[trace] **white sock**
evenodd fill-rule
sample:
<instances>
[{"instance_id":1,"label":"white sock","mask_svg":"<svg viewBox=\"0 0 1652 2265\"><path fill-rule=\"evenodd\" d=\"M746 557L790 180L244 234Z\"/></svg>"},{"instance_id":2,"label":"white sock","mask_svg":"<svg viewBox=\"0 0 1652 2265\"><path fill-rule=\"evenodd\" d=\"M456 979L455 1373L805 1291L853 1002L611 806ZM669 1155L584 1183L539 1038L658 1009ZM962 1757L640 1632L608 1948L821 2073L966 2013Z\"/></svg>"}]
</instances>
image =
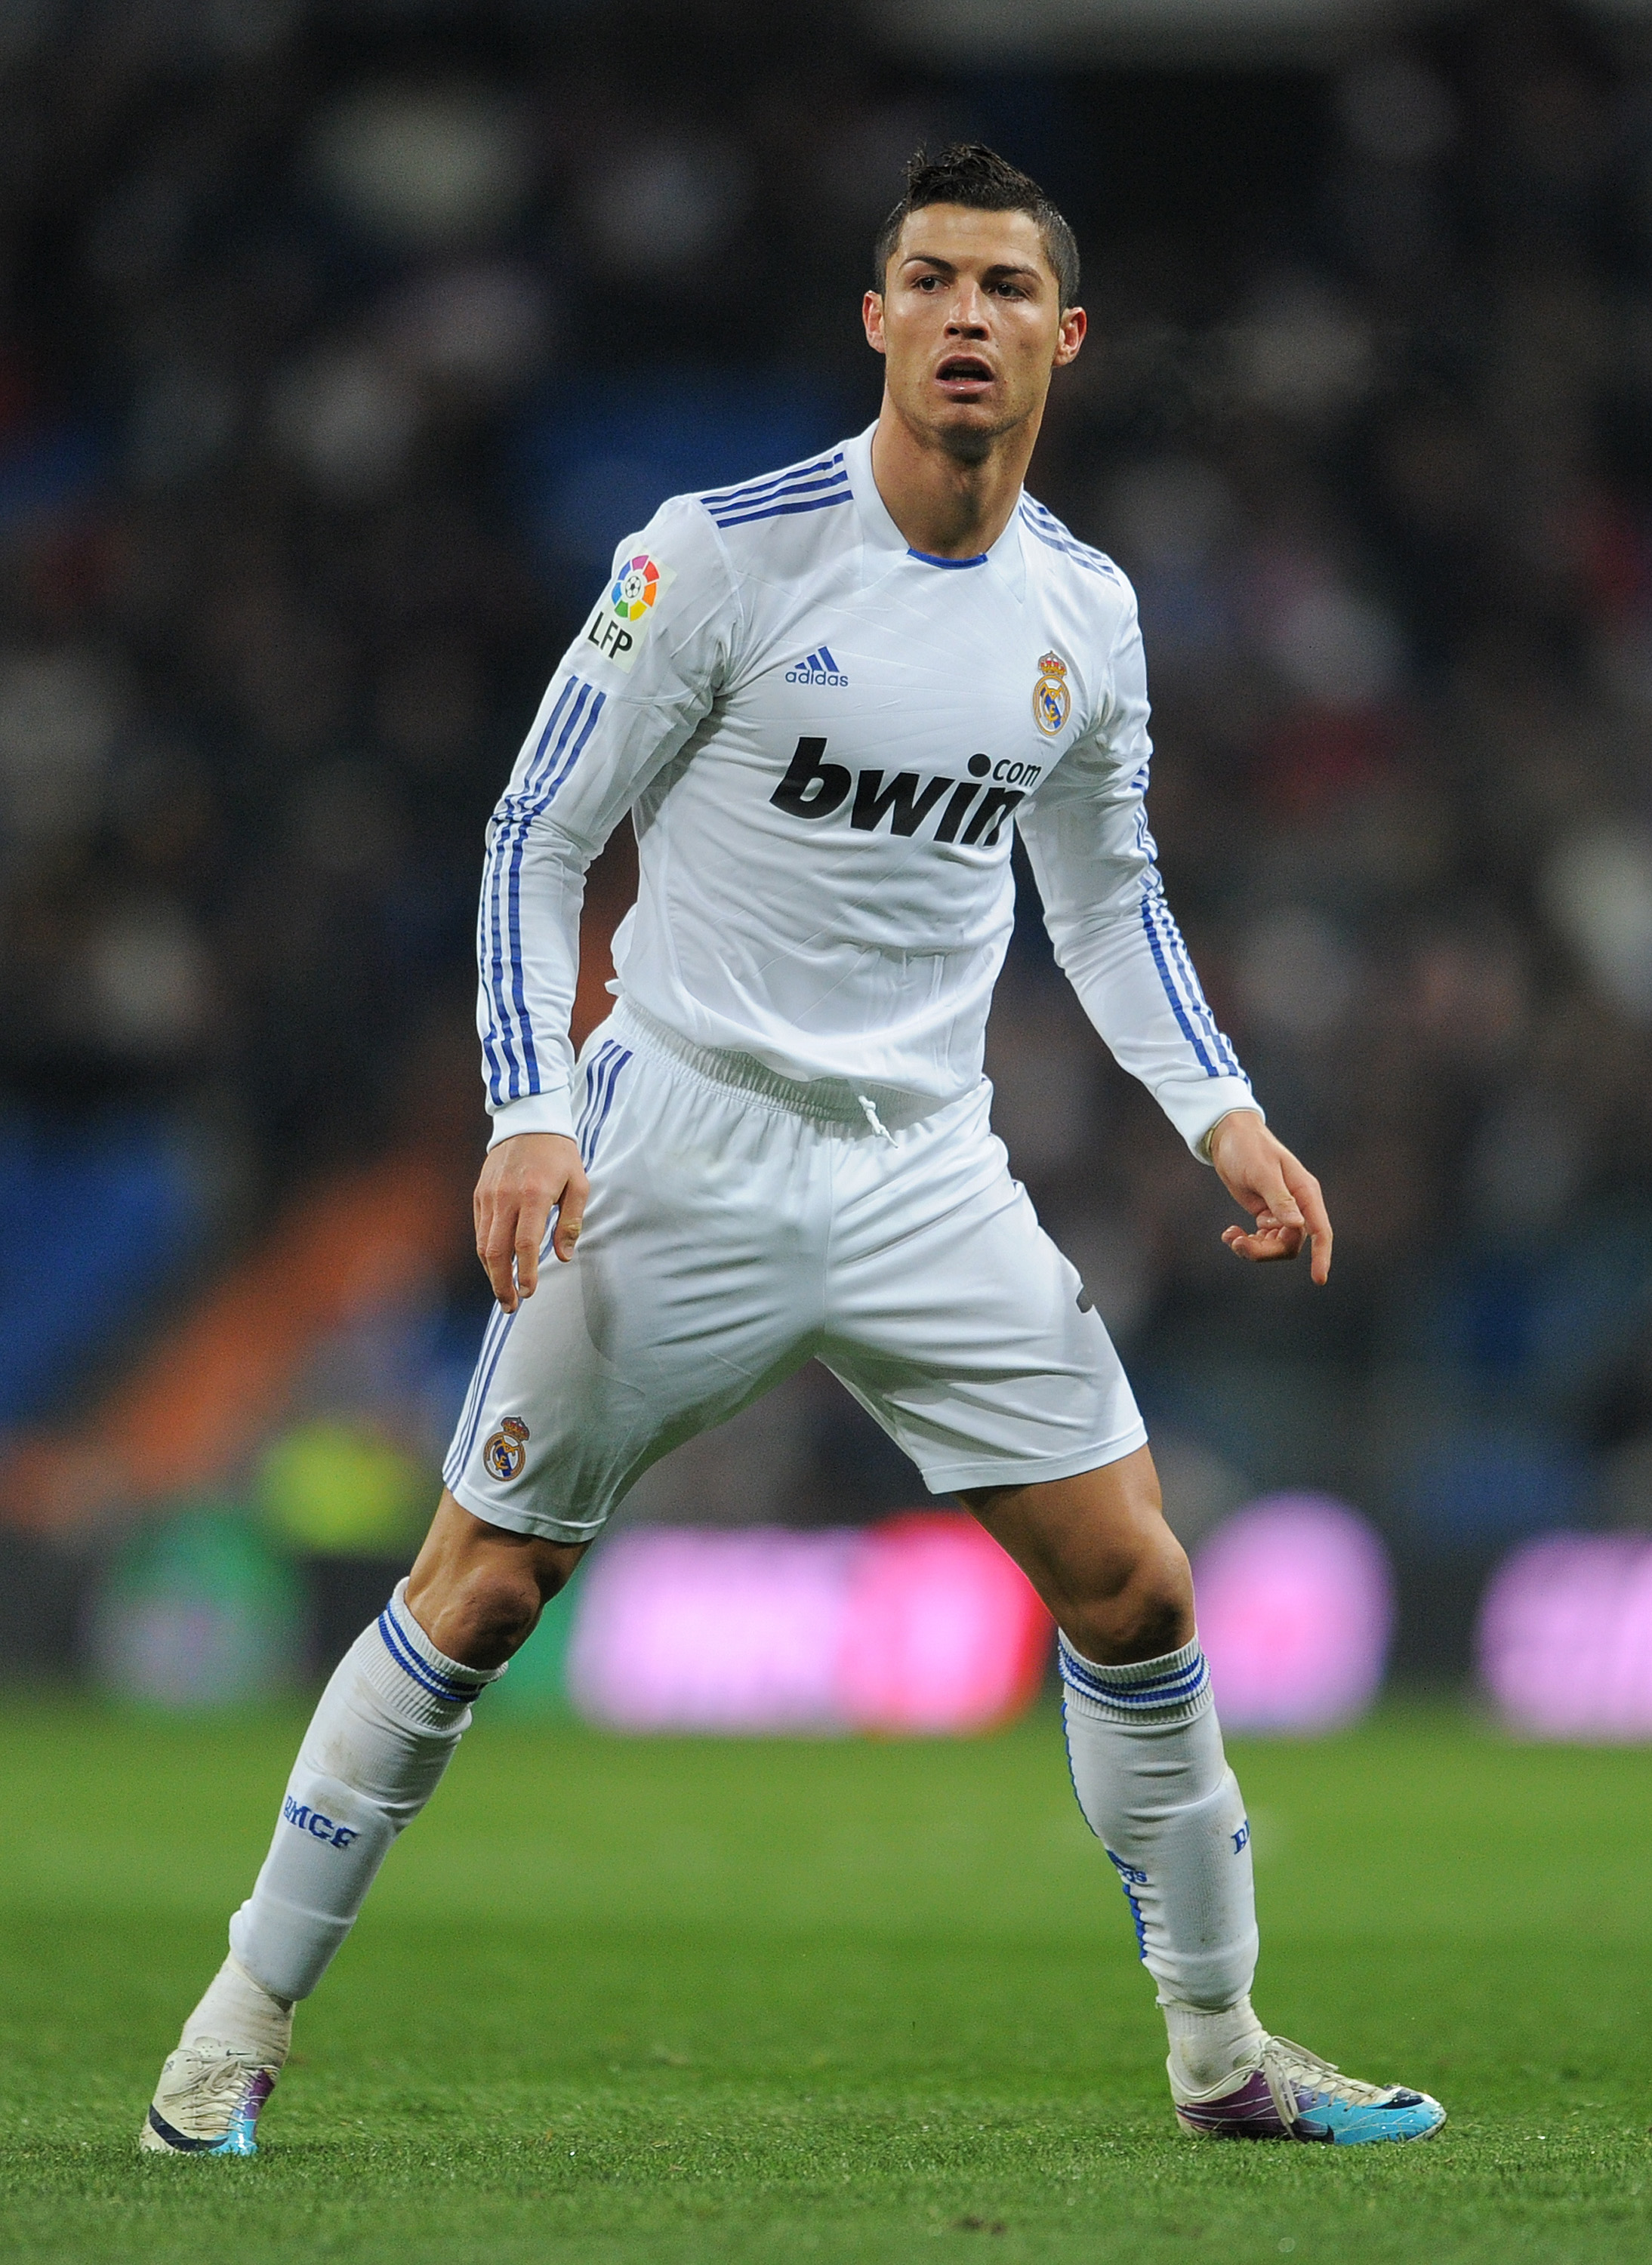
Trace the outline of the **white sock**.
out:
<instances>
[{"instance_id":1,"label":"white sock","mask_svg":"<svg viewBox=\"0 0 1652 2265\"><path fill-rule=\"evenodd\" d=\"M187 2045L205 2039L228 2044L264 2065L280 2070L291 2046L292 2003L273 1994L249 1975L232 1953L228 1956L204 1995L184 2024L179 2044Z\"/></svg>"},{"instance_id":2,"label":"white sock","mask_svg":"<svg viewBox=\"0 0 1652 2265\"><path fill-rule=\"evenodd\" d=\"M273 1996L291 2001L310 1994L348 1933L389 1846L430 1799L470 1717L470 1702L506 1670L478 1670L448 1659L431 1643L405 1606L404 1580L376 1622L365 1630L335 1671L311 1721L291 1776L271 1848L251 1895L229 1922L230 1948L243 1968Z\"/></svg>"},{"instance_id":3,"label":"white sock","mask_svg":"<svg viewBox=\"0 0 1652 2265\"><path fill-rule=\"evenodd\" d=\"M1095 1664L1076 1652L1063 1635L1059 1646L1066 1738L1074 1788L1081 1810L1118 1872L1135 1923L1141 1957L1155 1981L1170 2035L1172 2078L1179 2088L1204 2092L1254 2057L1263 2036L1248 2002L1258 1951L1248 1826L1237 1781L1226 1764L1204 1657L1197 1640L1157 1659L1115 1666Z\"/></svg>"},{"instance_id":4,"label":"white sock","mask_svg":"<svg viewBox=\"0 0 1652 2265\"><path fill-rule=\"evenodd\" d=\"M1160 1999L1169 2039L1168 2071L1178 2096L1184 2099L1219 2095L1241 2071L1254 2067L1266 2036L1245 1993L1230 2007L1212 2011Z\"/></svg>"}]
</instances>

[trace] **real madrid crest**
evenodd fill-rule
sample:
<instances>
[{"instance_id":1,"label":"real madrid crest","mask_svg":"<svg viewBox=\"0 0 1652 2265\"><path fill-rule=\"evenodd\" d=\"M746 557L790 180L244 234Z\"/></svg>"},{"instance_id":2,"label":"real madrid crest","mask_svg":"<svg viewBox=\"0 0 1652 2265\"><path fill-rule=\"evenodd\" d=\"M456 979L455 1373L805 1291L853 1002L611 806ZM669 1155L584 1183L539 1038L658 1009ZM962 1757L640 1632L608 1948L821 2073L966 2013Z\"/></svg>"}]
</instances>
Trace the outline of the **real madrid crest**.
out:
<instances>
[{"instance_id":1,"label":"real madrid crest","mask_svg":"<svg viewBox=\"0 0 1652 2265\"><path fill-rule=\"evenodd\" d=\"M491 1475L502 1482L513 1480L520 1474L525 1460L526 1444L530 1435L528 1424L520 1417L507 1417L487 1441L483 1452L483 1465Z\"/></svg>"},{"instance_id":2,"label":"real madrid crest","mask_svg":"<svg viewBox=\"0 0 1652 2265\"><path fill-rule=\"evenodd\" d=\"M1038 664L1040 673L1034 688L1032 704L1035 722L1042 733L1052 738L1059 734L1067 721L1072 698L1066 681L1066 663L1052 650L1042 656Z\"/></svg>"}]
</instances>

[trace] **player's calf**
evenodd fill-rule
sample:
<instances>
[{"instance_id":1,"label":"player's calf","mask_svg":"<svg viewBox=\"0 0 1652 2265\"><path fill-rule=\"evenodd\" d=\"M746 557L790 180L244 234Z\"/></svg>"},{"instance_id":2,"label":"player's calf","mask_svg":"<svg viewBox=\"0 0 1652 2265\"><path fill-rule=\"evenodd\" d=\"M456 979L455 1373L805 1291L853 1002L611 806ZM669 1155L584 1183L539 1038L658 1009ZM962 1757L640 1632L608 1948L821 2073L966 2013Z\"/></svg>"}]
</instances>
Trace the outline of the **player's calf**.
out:
<instances>
[{"instance_id":1,"label":"player's calf","mask_svg":"<svg viewBox=\"0 0 1652 2265\"><path fill-rule=\"evenodd\" d=\"M1065 1722L1074 1785L1082 1810L1119 1876L1134 1921L1140 1955L1157 1984L1169 2041L1168 2072L1178 2122L1199 2136L1357 2144L1429 2137L1445 2121L1445 2110L1426 2094L1345 2078L1332 2064L1262 2029L1248 1999L1257 1952L1248 1821L1236 1778L1226 1761L1205 1663L1197 1639L1160 1657L1109 1664L1083 1657L1064 1635L1060 1647Z\"/></svg>"},{"instance_id":2,"label":"player's calf","mask_svg":"<svg viewBox=\"0 0 1652 2265\"><path fill-rule=\"evenodd\" d=\"M140 2139L143 2147L171 2152L252 2152L258 2116L286 2057L293 2003L312 1992L347 1934L390 1845L429 1800L470 1719L471 1704L505 1668L472 1665L441 1650L407 1606L404 1583L340 1663L321 1698L288 1781L270 1850L251 1897L230 1920L230 1959L186 2024L179 2046L168 2060Z\"/></svg>"}]
</instances>

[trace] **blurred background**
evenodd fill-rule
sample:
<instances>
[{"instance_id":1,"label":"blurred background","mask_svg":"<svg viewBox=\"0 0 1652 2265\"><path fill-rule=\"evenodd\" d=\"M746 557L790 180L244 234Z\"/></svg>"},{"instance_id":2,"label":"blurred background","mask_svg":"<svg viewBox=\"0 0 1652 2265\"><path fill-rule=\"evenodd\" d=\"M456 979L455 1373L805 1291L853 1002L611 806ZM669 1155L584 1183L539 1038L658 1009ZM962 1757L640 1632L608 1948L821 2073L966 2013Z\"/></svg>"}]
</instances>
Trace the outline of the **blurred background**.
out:
<instances>
[{"instance_id":1,"label":"blurred background","mask_svg":"<svg viewBox=\"0 0 1652 2265\"><path fill-rule=\"evenodd\" d=\"M472 1027L471 931L484 823L542 687L622 537L666 493L760 473L870 421L880 375L859 331L870 237L919 142L986 138L1043 181L1079 230L1092 340L1055 390L1030 485L1139 587L1158 722L1152 811L1173 905L1277 1130L1321 1172L1339 1235L1333 1288L1235 1265L1218 1242L1227 1204L1095 1039L1053 968L1029 879L989 1044L998 1129L1120 1343L1153 1433L1171 1516L1277 1674L1289 1632L1348 1604L1365 1675L1459 1686L1474 1669L1517 1693L1578 1650L1573 1588L1628 1602L1602 1725L1652 1731L1652 7L1371 7L1331 0L887 0L797 15L731 0L611 8L545 0L0 0L0 1677L89 1679L170 1704L244 1696L320 1671L353 1636L417 1545L488 1307L468 1224L484 1125ZM811 1366L731 1427L678 1452L637 1489L592 1595L681 1593L739 1545L756 1598L847 1596L922 1485L831 1379ZM578 1034L604 1011L608 941L635 884L627 835L592 876ZM570 1641L600 1715L597 1638L564 1619L514 1682L552 1704ZM1021 1702L1034 1640L1011 1600L997 1680L971 1720ZM789 1720L896 1717L817 1692Z\"/></svg>"}]
</instances>

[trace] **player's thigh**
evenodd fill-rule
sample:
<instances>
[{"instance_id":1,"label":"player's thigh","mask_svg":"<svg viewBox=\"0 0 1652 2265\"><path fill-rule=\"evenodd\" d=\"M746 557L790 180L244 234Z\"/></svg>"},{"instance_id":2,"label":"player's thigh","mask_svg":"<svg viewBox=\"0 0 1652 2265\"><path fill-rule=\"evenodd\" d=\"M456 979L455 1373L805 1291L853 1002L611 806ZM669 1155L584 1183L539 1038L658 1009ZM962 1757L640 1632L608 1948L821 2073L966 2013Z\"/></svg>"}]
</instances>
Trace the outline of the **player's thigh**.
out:
<instances>
[{"instance_id":1,"label":"player's thigh","mask_svg":"<svg viewBox=\"0 0 1652 2265\"><path fill-rule=\"evenodd\" d=\"M790 1140L794 1122L681 1072L657 1056L626 1048L605 1055L579 1119L592 1191L575 1258L542 1266L538 1291L512 1315L493 1315L443 1475L457 1503L483 1520L569 1544L589 1540L642 1469L682 1439L733 1414L808 1356L819 1303L811 1295L811 1249L820 1242L822 1209Z\"/></svg>"},{"instance_id":2,"label":"player's thigh","mask_svg":"<svg viewBox=\"0 0 1652 2265\"><path fill-rule=\"evenodd\" d=\"M918 1465L933 1493L947 1493L1063 1479L1120 1460L1145 1444L1146 1431L1117 1351L1077 1271L1041 1227L1029 1198L1010 1176L1002 1145L989 1132L984 1096L901 1137L876 1178L870 1152L862 1159L866 1184L835 1221L827 1338L821 1356Z\"/></svg>"}]
</instances>

